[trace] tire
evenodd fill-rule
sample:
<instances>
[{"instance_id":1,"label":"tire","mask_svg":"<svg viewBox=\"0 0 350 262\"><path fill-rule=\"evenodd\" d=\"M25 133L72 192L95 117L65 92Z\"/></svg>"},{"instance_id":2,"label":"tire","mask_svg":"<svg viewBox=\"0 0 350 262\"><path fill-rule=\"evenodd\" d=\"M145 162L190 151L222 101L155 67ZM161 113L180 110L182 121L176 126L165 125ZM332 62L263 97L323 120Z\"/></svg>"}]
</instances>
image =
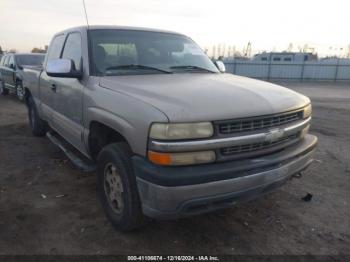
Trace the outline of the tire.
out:
<instances>
[{"instance_id":1,"label":"tire","mask_svg":"<svg viewBox=\"0 0 350 262\"><path fill-rule=\"evenodd\" d=\"M145 225L147 221L142 212L141 205L137 188L136 179L133 170L131 160L131 151L129 147L125 142L109 144L102 149L97 158L98 167L97 172L97 188L99 197L107 217L116 229L122 231L132 231Z\"/></svg>"},{"instance_id":2,"label":"tire","mask_svg":"<svg viewBox=\"0 0 350 262\"><path fill-rule=\"evenodd\" d=\"M6 87L5 89L5 86L2 80L0 80L0 95L6 95L10 92L9 91Z\"/></svg>"},{"instance_id":3,"label":"tire","mask_svg":"<svg viewBox=\"0 0 350 262\"><path fill-rule=\"evenodd\" d=\"M25 90L23 89L23 85L21 81L16 81L16 85L15 90L16 88L16 94L18 98L20 101L24 101L25 95Z\"/></svg>"},{"instance_id":4,"label":"tire","mask_svg":"<svg viewBox=\"0 0 350 262\"><path fill-rule=\"evenodd\" d=\"M27 101L28 113L29 122L32 133L34 136L41 137L45 135L47 131L47 127L46 122L41 119L38 114L35 103L32 97L30 96L29 96Z\"/></svg>"}]
</instances>

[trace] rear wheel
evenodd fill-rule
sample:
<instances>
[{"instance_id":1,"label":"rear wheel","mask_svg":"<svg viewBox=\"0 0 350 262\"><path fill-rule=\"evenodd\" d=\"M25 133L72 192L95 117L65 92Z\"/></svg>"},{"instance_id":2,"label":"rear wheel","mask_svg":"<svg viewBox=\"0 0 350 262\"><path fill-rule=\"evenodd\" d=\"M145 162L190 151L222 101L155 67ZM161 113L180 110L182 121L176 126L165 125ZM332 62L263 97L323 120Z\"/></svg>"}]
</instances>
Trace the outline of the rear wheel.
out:
<instances>
[{"instance_id":1,"label":"rear wheel","mask_svg":"<svg viewBox=\"0 0 350 262\"><path fill-rule=\"evenodd\" d=\"M103 207L108 218L116 229L123 231L130 231L138 228L144 225L146 221L147 221L142 213L141 204L138 193L137 188L135 174L134 176L131 160L131 151L129 147L125 142L111 144L102 149L98 157L98 171L97 184L99 196Z\"/></svg>"},{"instance_id":2,"label":"rear wheel","mask_svg":"<svg viewBox=\"0 0 350 262\"><path fill-rule=\"evenodd\" d=\"M16 93L19 100L23 101L25 97L25 91L23 87L23 85L21 81L17 81L16 84Z\"/></svg>"},{"instance_id":3,"label":"rear wheel","mask_svg":"<svg viewBox=\"0 0 350 262\"><path fill-rule=\"evenodd\" d=\"M27 101L28 113L29 122L31 130L33 135L36 136L40 137L45 135L47 131L47 127L46 122L41 119L38 114L35 103L32 97L30 96L29 96Z\"/></svg>"},{"instance_id":4,"label":"rear wheel","mask_svg":"<svg viewBox=\"0 0 350 262\"><path fill-rule=\"evenodd\" d=\"M0 82L0 95L7 95L9 92L10 91L6 88L5 87L4 83L1 79Z\"/></svg>"}]
</instances>

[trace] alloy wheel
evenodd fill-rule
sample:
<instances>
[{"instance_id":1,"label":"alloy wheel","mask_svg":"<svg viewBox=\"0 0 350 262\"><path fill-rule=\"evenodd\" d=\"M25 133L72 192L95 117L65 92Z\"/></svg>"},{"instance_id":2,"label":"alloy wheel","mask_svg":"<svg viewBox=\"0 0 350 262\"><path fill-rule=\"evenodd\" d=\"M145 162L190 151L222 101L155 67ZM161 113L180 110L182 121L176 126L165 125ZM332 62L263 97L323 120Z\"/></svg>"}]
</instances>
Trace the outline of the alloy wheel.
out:
<instances>
[{"instance_id":1,"label":"alloy wheel","mask_svg":"<svg viewBox=\"0 0 350 262\"><path fill-rule=\"evenodd\" d=\"M111 207L115 213L119 214L123 212L124 206L124 190L122 182L121 177L115 165L111 163L109 163L105 166L104 173L104 190L108 200L108 202Z\"/></svg>"}]
</instances>

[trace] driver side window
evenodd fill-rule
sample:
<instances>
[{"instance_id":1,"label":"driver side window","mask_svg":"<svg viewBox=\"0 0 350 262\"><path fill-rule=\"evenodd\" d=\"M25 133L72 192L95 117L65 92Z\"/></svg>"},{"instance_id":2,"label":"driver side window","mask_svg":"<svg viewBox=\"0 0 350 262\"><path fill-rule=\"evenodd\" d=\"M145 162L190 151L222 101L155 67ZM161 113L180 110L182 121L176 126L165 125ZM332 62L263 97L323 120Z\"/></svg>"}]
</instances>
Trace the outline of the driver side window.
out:
<instances>
[{"instance_id":1,"label":"driver side window","mask_svg":"<svg viewBox=\"0 0 350 262\"><path fill-rule=\"evenodd\" d=\"M47 59L49 60L61 58L60 57L63 45L64 39L65 39L64 35L57 35L52 41L49 48L48 58Z\"/></svg>"},{"instance_id":2,"label":"driver side window","mask_svg":"<svg viewBox=\"0 0 350 262\"><path fill-rule=\"evenodd\" d=\"M70 59L73 60L75 67L76 71L81 69L81 59L82 55L81 44L81 37L80 33L70 33L65 43L64 49L63 51L62 58L66 59Z\"/></svg>"}]
</instances>

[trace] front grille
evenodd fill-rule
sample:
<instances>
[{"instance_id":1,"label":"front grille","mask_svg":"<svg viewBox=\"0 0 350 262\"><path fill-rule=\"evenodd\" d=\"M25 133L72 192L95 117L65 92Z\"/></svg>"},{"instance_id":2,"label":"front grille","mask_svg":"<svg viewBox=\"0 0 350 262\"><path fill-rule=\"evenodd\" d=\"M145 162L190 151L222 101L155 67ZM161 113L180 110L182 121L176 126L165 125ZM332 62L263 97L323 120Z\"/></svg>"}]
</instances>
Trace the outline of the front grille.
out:
<instances>
[{"instance_id":1,"label":"front grille","mask_svg":"<svg viewBox=\"0 0 350 262\"><path fill-rule=\"evenodd\" d=\"M290 136L282 138L279 140L272 142L268 142L251 144L234 146L223 148L220 151L222 155L226 156L230 155L246 153L253 152L270 148L274 146L280 145L280 144L289 142L290 141L297 138L299 136L296 134Z\"/></svg>"},{"instance_id":2,"label":"front grille","mask_svg":"<svg viewBox=\"0 0 350 262\"><path fill-rule=\"evenodd\" d=\"M269 116L264 116L245 119L240 119L236 120L226 121L223 123L219 123L218 127L221 134L230 134L240 132L251 131L283 125L288 123L302 119L302 111L297 111L295 112L282 114Z\"/></svg>"}]
</instances>

